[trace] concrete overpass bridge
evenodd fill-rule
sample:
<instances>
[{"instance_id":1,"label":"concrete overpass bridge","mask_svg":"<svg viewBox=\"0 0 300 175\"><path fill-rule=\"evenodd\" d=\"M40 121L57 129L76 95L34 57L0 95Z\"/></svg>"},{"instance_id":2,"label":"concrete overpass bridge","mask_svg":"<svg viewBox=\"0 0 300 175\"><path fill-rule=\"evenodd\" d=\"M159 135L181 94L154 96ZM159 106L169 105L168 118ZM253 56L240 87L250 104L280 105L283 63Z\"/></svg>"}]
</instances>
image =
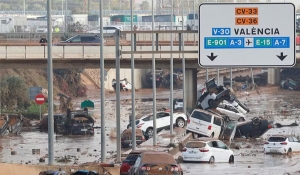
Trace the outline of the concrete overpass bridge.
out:
<instances>
[{"instance_id":1,"label":"concrete overpass bridge","mask_svg":"<svg viewBox=\"0 0 300 175\"><path fill-rule=\"evenodd\" d=\"M172 53L174 61L174 68L182 68L182 58L184 53L186 65L186 83L190 85L186 89L188 107L193 107L197 99L197 69L199 68L198 61L198 52L197 33L194 31L175 31L150 31L134 31L134 51L131 52L131 42L127 40L121 41L119 50L121 50L120 65L121 68L130 68L131 64L131 53L134 54L135 62L135 68L140 69L150 69L152 65L152 53L156 59L156 68L170 68L170 39L168 42L168 37L160 37L159 34L170 35L174 35L173 49ZM28 43L24 44L14 43L0 43L0 69L30 69L35 68L39 69L47 67L47 47L41 46L37 44ZM73 45L71 46L53 46L52 48L53 68L81 68L98 69L100 66L100 50L99 46L90 46L92 45L78 46ZM105 68L115 68L116 54L116 48L114 40L107 40L104 48ZM275 71L270 69L269 71L270 77L269 78L271 82L275 80L278 75ZM155 35L155 51L152 51L152 46L151 35ZM295 67L300 67L300 53L297 53L297 63ZM159 38L164 38L164 41L160 41ZM127 34L132 32L128 31Z\"/></svg>"}]
</instances>

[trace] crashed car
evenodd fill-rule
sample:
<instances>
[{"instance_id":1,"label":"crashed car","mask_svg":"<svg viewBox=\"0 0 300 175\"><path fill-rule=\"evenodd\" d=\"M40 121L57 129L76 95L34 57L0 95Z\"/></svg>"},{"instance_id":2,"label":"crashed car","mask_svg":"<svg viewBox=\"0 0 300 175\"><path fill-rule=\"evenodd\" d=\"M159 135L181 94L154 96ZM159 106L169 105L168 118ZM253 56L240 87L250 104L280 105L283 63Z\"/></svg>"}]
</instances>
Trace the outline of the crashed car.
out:
<instances>
[{"instance_id":1,"label":"crashed car","mask_svg":"<svg viewBox=\"0 0 300 175\"><path fill-rule=\"evenodd\" d=\"M138 155L138 157L136 160L134 165L129 169L128 174L131 175L144 175L149 174L156 175L154 174L169 175L183 175L183 171L181 167L175 160L171 154L164 152L152 152L148 151L150 152L144 152Z\"/></svg>"},{"instance_id":2,"label":"crashed car","mask_svg":"<svg viewBox=\"0 0 300 175\"><path fill-rule=\"evenodd\" d=\"M124 80L120 80L120 90L127 91L132 89L132 87L131 83L128 82L127 78L122 79ZM112 86L115 92L116 90L116 79L113 79L112 82Z\"/></svg>"},{"instance_id":3,"label":"crashed car","mask_svg":"<svg viewBox=\"0 0 300 175\"><path fill-rule=\"evenodd\" d=\"M282 89L291 90L300 90L300 83L297 82L291 79L287 79L282 81L281 81L280 85Z\"/></svg>"},{"instance_id":4,"label":"crashed car","mask_svg":"<svg viewBox=\"0 0 300 175\"><path fill-rule=\"evenodd\" d=\"M67 118L66 114L54 114L54 132L58 134L64 134L66 132L65 127L66 127L65 124L67 120ZM46 114L41 121L38 128L39 128L41 132L44 131L48 131L48 115Z\"/></svg>"},{"instance_id":5,"label":"crashed car","mask_svg":"<svg viewBox=\"0 0 300 175\"><path fill-rule=\"evenodd\" d=\"M9 124L8 126L8 116L6 116L0 115L0 136L3 136L9 133L8 128Z\"/></svg>"},{"instance_id":6,"label":"crashed car","mask_svg":"<svg viewBox=\"0 0 300 175\"><path fill-rule=\"evenodd\" d=\"M222 113L227 115L231 118L229 119L235 120L241 122L246 120L246 115L245 115L241 112L236 107L229 103L223 102L221 103L220 103L218 107L216 109Z\"/></svg>"},{"instance_id":7,"label":"crashed car","mask_svg":"<svg viewBox=\"0 0 300 175\"><path fill-rule=\"evenodd\" d=\"M273 128L272 122L266 119L261 119L256 117L251 120L252 121L245 122L238 124L236 129L235 138L256 138L260 137L270 129Z\"/></svg>"},{"instance_id":8,"label":"crashed car","mask_svg":"<svg viewBox=\"0 0 300 175\"><path fill-rule=\"evenodd\" d=\"M206 84L206 88L207 90L202 94L198 100L197 107L193 112L197 112L196 114L192 114L190 119L193 121L187 123L187 131L188 131L208 137L218 138L223 139L222 137L227 136L228 140L228 135L221 132L223 128L227 128L227 125L225 121L232 121L228 115L224 115L218 108L221 102L226 101L230 101L235 100L235 97L230 95L230 91L222 86L217 86L214 78L207 81ZM229 133L231 137L229 137L229 141L233 140L232 133L236 137L256 138L259 137L272 127L271 123L265 119L254 118L250 121L248 121L241 123L234 127L232 122L229 126L233 126ZM230 119L225 120L224 116L226 116Z\"/></svg>"},{"instance_id":9,"label":"crashed car","mask_svg":"<svg viewBox=\"0 0 300 175\"><path fill-rule=\"evenodd\" d=\"M230 141L233 140L235 134L237 123L236 121L231 121L226 115L222 114L216 110L212 110L194 109L190 116L190 117L187 122L186 131L187 133L191 132L193 137L193 138L206 137L225 139Z\"/></svg>"},{"instance_id":10,"label":"crashed car","mask_svg":"<svg viewBox=\"0 0 300 175\"><path fill-rule=\"evenodd\" d=\"M122 134L121 137L121 144L122 148L127 148L132 146L132 129L125 129ZM144 132L140 129L136 129L136 144L139 145L145 141L145 139Z\"/></svg>"},{"instance_id":11,"label":"crashed car","mask_svg":"<svg viewBox=\"0 0 300 175\"><path fill-rule=\"evenodd\" d=\"M9 124L8 129L10 134L20 135L18 134L21 132L23 125L23 119L22 115L16 114L9 114L8 117L9 117L8 126Z\"/></svg>"},{"instance_id":12,"label":"crashed car","mask_svg":"<svg viewBox=\"0 0 300 175\"><path fill-rule=\"evenodd\" d=\"M67 128L68 134L77 135L94 135L94 119L90 116L89 115L87 110L83 110L73 111L68 110L67 113Z\"/></svg>"}]
</instances>

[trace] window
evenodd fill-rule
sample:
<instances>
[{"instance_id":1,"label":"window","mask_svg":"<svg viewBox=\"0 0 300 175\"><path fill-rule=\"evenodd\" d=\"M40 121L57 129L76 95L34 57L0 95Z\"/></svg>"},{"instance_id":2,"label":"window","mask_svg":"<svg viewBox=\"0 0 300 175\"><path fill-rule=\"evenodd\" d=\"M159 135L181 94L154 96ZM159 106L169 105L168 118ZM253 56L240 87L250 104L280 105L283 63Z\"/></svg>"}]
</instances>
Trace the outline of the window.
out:
<instances>
[{"instance_id":1,"label":"window","mask_svg":"<svg viewBox=\"0 0 300 175\"><path fill-rule=\"evenodd\" d=\"M149 121L153 120L153 115L151 115L147 117L141 120L145 121ZM157 115L157 117L158 117L158 116Z\"/></svg>"},{"instance_id":2,"label":"window","mask_svg":"<svg viewBox=\"0 0 300 175\"><path fill-rule=\"evenodd\" d=\"M183 101L183 99L177 99L177 103L178 102L182 103Z\"/></svg>"},{"instance_id":3,"label":"window","mask_svg":"<svg viewBox=\"0 0 300 175\"><path fill-rule=\"evenodd\" d=\"M239 113L238 110L231 106L227 105L225 105L225 109L226 109L233 112L238 113Z\"/></svg>"},{"instance_id":4,"label":"window","mask_svg":"<svg viewBox=\"0 0 300 175\"><path fill-rule=\"evenodd\" d=\"M293 138L292 137L288 137L288 141L290 142L294 142Z\"/></svg>"},{"instance_id":5,"label":"window","mask_svg":"<svg viewBox=\"0 0 300 175\"><path fill-rule=\"evenodd\" d=\"M137 154L129 154L124 161L124 162L128 162L132 163L136 161L139 155Z\"/></svg>"},{"instance_id":6,"label":"window","mask_svg":"<svg viewBox=\"0 0 300 175\"><path fill-rule=\"evenodd\" d=\"M293 137L292 137L294 142L299 142L297 138Z\"/></svg>"},{"instance_id":7,"label":"window","mask_svg":"<svg viewBox=\"0 0 300 175\"><path fill-rule=\"evenodd\" d=\"M186 144L186 148L202 148L206 146L206 143L200 142L189 142Z\"/></svg>"},{"instance_id":8,"label":"window","mask_svg":"<svg viewBox=\"0 0 300 175\"><path fill-rule=\"evenodd\" d=\"M227 146L228 145L226 145L222 142L221 141L217 141L218 148L224 149L228 149Z\"/></svg>"},{"instance_id":9,"label":"window","mask_svg":"<svg viewBox=\"0 0 300 175\"><path fill-rule=\"evenodd\" d=\"M284 137L271 137L267 140L270 142L283 142L287 139Z\"/></svg>"},{"instance_id":10,"label":"window","mask_svg":"<svg viewBox=\"0 0 300 175\"><path fill-rule=\"evenodd\" d=\"M6 20L1 20L1 24L6 24Z\"/></svg>"},{"instance_id":11,"label":"window","mask_svg":"<svg viewBox=\"0 0 300 175\"><path fill-rule=\"evenodd\" d=\"M116 30L118 28L114 27L103 27L104 30Z\"/></svg>"},{"instance_id":12,"label":"window","mask_svg":"<svg viewBox=\"0 0 300 175\"><path fill-rule=\"evenodd\" d=\"M211 121L212 116L208 114L203 113L198 111L194 111L191 117L194 118L199 119L197 120L202 120L210 123Z\"/></svg>"},{"instance_id":13,"label":"window","mask_svg":"<svg viewBox=\"0 0 300 175\"><path fill-rule=\"evenodd\" d=\"M138 167L140 163L141 159L139 156L136 160L135 165L134 163L134 167Z\"/></svg>"},{"instance_id":14,"label":"window","mask_svg":"<svg viewBox=\"0 0 300 175\"><path fill-rule=\"evenodd\" d=\"M221 119L217 117L214 117L214 122L212 122L216 125L221 126L222 124Z\"/></svg>"},{"instance_id":15,"label":"window","mask_svg":"<svg viewBox=\"0 0 300 175\"><path fill-rule=\"evenodd\" d=\"M94 37L81 37L81 42L92 42L94 39Z\"/></svg>"},{"instance_id":16,"label":"window","mask_svg":"<svg viewBox=\"0 0 300 175\"><path fill-rule=\"evenodd\" d=\"M72 37L71 42L76 42L74 43L81 42L81 38L82 37L78 36L73 38Z\"/></svg>"}]
</instances>

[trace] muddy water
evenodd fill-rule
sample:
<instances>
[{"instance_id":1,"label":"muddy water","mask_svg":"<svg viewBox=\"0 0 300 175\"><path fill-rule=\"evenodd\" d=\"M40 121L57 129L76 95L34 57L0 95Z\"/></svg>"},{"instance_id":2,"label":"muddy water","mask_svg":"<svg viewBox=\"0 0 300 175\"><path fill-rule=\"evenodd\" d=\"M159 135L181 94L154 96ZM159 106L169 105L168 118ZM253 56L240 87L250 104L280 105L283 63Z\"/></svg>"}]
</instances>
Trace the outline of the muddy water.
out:
<instances>
[{"instance_id":1,"label":"muddy water","mask_svg":"<svg viewBox=\"0 0 300 175\"><path fill-rule=\"evenodd\" d=\"M0 147L4 148L0 151L0 162L18 163L23 162L39 163L39 158L48 154L47 147L48 149L48 137L47 133L37 132L22 132L20 136L17 136L0 138ZM95 136L72 136L68 137L59 135L55 135L55 145L54 149L55 153L56 165L61 163L57 162L60 158L65 156L70 157L70 162L60 162L66 164L72 164L76 162L80 163L89 162L100 160L101 150L101 138L100 129L95 129ZM116 142L115 138L109 138L110 132L115 127L115 122L110 121L106 121L107 125L106 130L106 142L107 158L111 157L111 153L114 153L116 149ZM40 149L40 155L32 155L32 149ZM15 151L18 153L15 155L11 155L11 151ZM81 148L78 153L77 148ZM124 129L124 126L121 127Z\"/></svg>"}]
</instances>

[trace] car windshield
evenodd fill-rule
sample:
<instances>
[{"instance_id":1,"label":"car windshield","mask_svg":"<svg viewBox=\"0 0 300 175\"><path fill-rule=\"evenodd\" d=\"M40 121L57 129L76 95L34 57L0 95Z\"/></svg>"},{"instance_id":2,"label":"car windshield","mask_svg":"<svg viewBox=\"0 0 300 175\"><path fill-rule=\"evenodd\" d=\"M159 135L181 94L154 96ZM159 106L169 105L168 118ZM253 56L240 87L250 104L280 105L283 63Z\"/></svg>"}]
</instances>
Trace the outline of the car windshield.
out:
<instances>
[{"instance_id":1,"label":"car windshield","mask_svg":"<svg viewBox=\"0 0 300 175\"><path fill-rule=\"evenodd\" d=\"M177 102L183 102L183 99L177 99Z\"/></svg>"},{"instance_id":2,"label":"car windshield","mask_svg":"<svg viewBox=\"0 0 300 175\"><path fill-rule=\"evenodd\" d=\"M137 158L139 155L140 154L129 154L124 161L125 162L135 162Z\"/></svg>"},{"instance_id":3,"label":"car windshield","mask_svg":"<svg viewBox=\"0 0 300 175\"><path fill-rule=\"evenodd\" d=\"M189 142L186 144L186 148L202 148L206 146L206 143L200 142Z\"/></svg>"},{"instance_id":4,"label":"car windshield","mask_svg":"<svg viewBox=\"0 0 300 175\"><path fill-rule=\"evenodd\" d=\"M271 137L267 140L270 142L282 142L286 140L286 138L282 137Z\"/></svg>"}]
</instances>

